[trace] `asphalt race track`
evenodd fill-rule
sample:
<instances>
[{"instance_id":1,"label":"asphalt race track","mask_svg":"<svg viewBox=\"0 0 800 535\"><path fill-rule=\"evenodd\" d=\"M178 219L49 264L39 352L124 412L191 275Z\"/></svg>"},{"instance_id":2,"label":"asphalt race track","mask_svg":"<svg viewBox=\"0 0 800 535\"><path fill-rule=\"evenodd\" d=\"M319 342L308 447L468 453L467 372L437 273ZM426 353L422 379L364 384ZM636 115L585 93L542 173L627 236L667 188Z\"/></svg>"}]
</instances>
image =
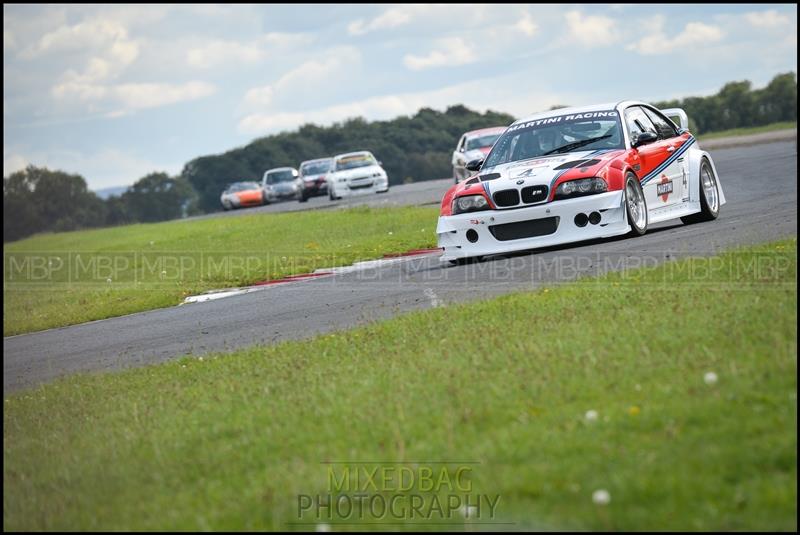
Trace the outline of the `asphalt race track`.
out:
<instances>
[{"instance_id":1,"label":"asphalt race track","mask_svg":"<svg viewBox=\"0 0 800 535\"><path fill-rule=\"evenodd\" d=\"M588 242L504 257L495 257L476 264L454 267L440 263L436 255L405 259L372 269L306 281L270 286L255 292L217 300L174 307L4 339L4 391L10 391L44 382L65 374L83 371L111 370L166 361L177 356L229 350L244 346L301 338L397 315L403 312L574 280L577 276L597 274L612 269L649 265L687 255L709 255L734 246L786 238L797 234L797 156L795 140L711 151L728 201L717 221L686 226L679 221L653 226L645 236ZM398 187L367 202L378 205L436 203L450 180L443 180ZM247 213L288 209L314 209L330 204L327 198L315 198L306 203L285 203L254 209Z\"/></svg>"}]
</instances>

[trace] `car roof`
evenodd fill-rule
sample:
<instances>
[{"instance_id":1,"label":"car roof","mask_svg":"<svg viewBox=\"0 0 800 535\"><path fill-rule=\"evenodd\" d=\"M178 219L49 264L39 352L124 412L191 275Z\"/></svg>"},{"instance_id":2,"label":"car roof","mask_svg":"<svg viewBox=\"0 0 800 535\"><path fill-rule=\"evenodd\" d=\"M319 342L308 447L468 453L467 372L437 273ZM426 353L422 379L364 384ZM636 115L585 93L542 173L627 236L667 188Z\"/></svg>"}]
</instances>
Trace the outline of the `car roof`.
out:
<instances>
[{"instance_id":1,"label":"car roof","mask_svg":"<svg viewBox=\"0 0 800 535\"><path fill-rule=\"evenodd\" d=\"M276 168L273 168L266 171L265 173L268 173L280 171L285 171L287 170L292 171L296 171L296 169L292 167L280 167Z\"/></svg>"},{"instance_id":2,"label":"car roof","mask_svg":"<svg viewBox=\"0 0 800 535\"><path fill-rule=\"evenodd\" d=\"M464 135L468 137L475 137L492 133L501 133L506 130L507 126L499 126L495 127L489 127L466 132Z\"/></svg>"},{"instance_id":3,"label":"car roof","mask_svg":"<svg viewBox=\"0 0 800 535\"><path fill-rule=\"evenodd\" d=\"M619 106L626 106L633 103L640 104L640 102L632 101L624 101L622 102L616 102L597 104L584 106L560 108L532 114L523 118L517 120L513 124L525 123L529 121L570 114L584 113L600 111L615 110Z\"/></svg>"},{"instance_id":4,"label":"car roof","mask_svg":"<svg viewBox=\"0 0 800 535\"><path fill-rule=\"evenodd\" d=\"M360 155L368 154L372 155L373 154L369 151L363 150L365 151L357 151L346 153L339 154L334 157L334 159L338 159L344 157Z\"/></svg>"},{"instance_id":5,"label":"car roof","mask_svg":"<svg viewBox=\"0 0 800 535\"><path fill-rule=\"evenodd\" d=\"M302 161L300 165L301 167L306 164L319 162L326 161L333 159L332 157L325 157L323 158L319 158L310 160Z\"/></svg>"}]
</instances>

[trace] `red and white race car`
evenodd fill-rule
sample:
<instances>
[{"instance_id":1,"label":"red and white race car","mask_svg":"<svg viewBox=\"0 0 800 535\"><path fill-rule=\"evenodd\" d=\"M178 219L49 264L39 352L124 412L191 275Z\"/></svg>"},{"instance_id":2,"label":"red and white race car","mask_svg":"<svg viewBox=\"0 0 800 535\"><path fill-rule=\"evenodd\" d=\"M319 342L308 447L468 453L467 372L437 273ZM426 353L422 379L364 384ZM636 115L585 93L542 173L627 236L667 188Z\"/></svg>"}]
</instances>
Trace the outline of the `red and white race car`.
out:
<instances>
[{"instance_id":1,"label":"red and white race car","mask_svg":"<svg viewBox=\"0 0 800 535\"><path fill-rule=\"evenodd\" d=\"M489 153L493 144L506 129L506 126L500 127L491 127L467 132L462 135L452 156L453 175L456 184L463 180L469 176L469 172L466 168L466 164L470 161L483 158Z\"/></svg>"},{"instance_id":2,"label":"red and white race car","mask_svg":"<svg viewBox=\"0 0 800 535\"><path fill-rule=\"evenodd\" d=\"M678 218L685 223L716 219L725 199L711 155L700 149L697 141L688 130L688 119L683 109L660 110L644 102L625 101L620 103L561 109L536 114L513 123L496 142L486 158L469 161L465 168L479 173L449 189L443 197L437 229L438 243L443 250L442 259L457 262L471 258L626 234L643 235L650 224ZM669 117L678 118L678 126Z\"/></svg>"}]
</instances>

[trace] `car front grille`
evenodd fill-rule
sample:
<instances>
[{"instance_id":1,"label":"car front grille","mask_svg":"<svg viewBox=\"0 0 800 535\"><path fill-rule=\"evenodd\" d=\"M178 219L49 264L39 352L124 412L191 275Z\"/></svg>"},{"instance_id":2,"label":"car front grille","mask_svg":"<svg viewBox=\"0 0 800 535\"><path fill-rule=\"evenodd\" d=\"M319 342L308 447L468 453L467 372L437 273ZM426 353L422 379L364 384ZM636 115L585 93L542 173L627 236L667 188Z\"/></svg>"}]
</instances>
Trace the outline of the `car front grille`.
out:
<instances>
[{"instance_id":1,"label":"car front grille","mask_svg":"<svg viewBox=\"0 0 800 535\"><path fill-rule=\"evenodd\" d=\"M505 241L535 237L553 234L557 230L559 222L559 217L551 217L489 226L489 230L494 237L500 241Z\"/></svg>"},{"instance_id":2,"label":"car front grille","mask_svg":"<svg viewBox=\"0 0 800 535\"><path fill-rule=\"evenodd\" d=\"M547 199L548 191L548 187L544 185L537 185L535 186L529 186L521 189L521 194L522 202L526 204L538 203Z\"/></svg>"},{"instance_id":3,"label":"car front grille","mask_svg":"<svg viewBox=\"0 0 800 535\"><path fill-rule=\"evenodd\" d=\"M519 191L515 189L507 189L505 190L501 190L494 193L493 198L496 206L501 207L508 207L517 205L520 201Z\"/></svg>"},{"instance_id":4,"label":"car front grille","mask_svg":"<svg viewBox=\"0 0 800 535\"><path fill-rule=\"evenodd\" d=\"M498 191L493 194L493 199L497 208L503 208L514 207L520 204L520 199L523 204L533 204L545 201L547 199L549 188L545 185L536 185L523 188L521 190L513 189L507 189Z\"/></svg>"}]
</instances>

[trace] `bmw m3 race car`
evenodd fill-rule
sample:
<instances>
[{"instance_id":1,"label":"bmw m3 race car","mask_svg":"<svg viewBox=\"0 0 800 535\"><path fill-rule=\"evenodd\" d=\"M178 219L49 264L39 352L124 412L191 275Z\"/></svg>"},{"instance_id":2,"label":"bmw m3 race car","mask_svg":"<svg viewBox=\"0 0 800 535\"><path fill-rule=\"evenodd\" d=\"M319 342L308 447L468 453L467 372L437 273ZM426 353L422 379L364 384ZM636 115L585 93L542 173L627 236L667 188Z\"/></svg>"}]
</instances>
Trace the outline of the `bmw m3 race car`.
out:
<instances>
[{"instance_id":1,"label":"bmw m3 race car","mask_svg":"<svg viewBox=\"0 0 800 535\"><path fill-rule=\"evenodd\" d=\"M683 109L661 110L642 102L625 101L620 103L561 109L536 114L513 123L495 143L488 157L467 163L467 169L480 173L448 189L442 201L437 228L438 246L443 249L442 260L457 262L474 257L517 251L626 234L643 235L650 224L678 218L685 223L716 219L725 199L713 161L688 130L688 119ZM680 126L676 125L669 117L678 117Z\"/></svg>"},{"instance_id":2,"label":"bmw m3 race car","mask_svg":"<svg viewBox=\"0 0 800 535\"><path fill-rule=\"evenodd\" d=\"M256 182L238 182L230 184L221 194L220 201L225 211L236 208L251 206L258 206L264 204L264 197L262 187Z\"/></svg>"},{"instance_id":3,"label":"bmw m3 race car","mask_svg":"<svg viewBox=\"0 0 800 535\"><path fill-rule=\"evenodd\" d=\"M469 172L466 168L466 164L470 161L483 158L488 154L492 146L502 133L506 130L506 126L480 129L464 133L461 137L452 156L453 176L456 184L469 176Z\"/></svg>"}]
</instances>

